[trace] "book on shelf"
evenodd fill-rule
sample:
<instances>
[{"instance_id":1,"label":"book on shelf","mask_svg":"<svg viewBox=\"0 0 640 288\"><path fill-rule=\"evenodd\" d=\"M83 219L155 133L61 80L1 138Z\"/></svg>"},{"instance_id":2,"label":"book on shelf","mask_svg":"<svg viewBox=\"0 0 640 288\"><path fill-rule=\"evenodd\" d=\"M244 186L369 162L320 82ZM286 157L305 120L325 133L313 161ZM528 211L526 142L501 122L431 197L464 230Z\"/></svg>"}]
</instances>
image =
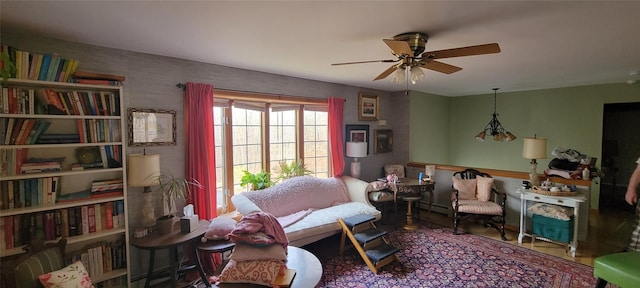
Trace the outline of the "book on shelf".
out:
<instances>
[{"instance_id":1,"label":"book on shelf","mask_svg":"<svg viewBox=\"0 0 640 288\"><path fill-rule=\"evenodd\" d=\"M57 203L64 203L78 201L91 199L91 194L90 190L83 190L77 192L61 194L57 196Z\"/></svg>"}]
</instances>

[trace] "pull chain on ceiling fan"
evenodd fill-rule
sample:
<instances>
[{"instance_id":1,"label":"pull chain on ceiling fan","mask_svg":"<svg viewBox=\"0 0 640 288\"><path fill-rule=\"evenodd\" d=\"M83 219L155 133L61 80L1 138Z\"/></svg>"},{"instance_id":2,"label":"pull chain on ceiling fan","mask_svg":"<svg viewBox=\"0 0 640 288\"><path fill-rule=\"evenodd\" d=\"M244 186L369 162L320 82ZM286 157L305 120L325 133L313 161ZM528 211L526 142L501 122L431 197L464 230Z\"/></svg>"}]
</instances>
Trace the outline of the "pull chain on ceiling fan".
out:
<instances>
[{"instance_id":1,"label":"pull chain on ceiling fan","mask_svg":"<svg viewBox=\"0 0 640 288\"><path fill-rule=\"evenodd\" d=\"M424 79L424 73L421 69L423 68L447 74L451 74L461 70L463 68L437 61L436 59L499 53L500 49L499 45L495 43L463 47L441 50L424 52L426 43L428 38L427 34L419 32L410 32L396 35L391 39L383 39L383 42L392 50L392 54L398 58L394 59L336 63L331 66L368 63L396 63L379 74L374 80L380 80L385 78L395 72L394 83L401 83L408 78L406 74L410 74L410 80L414 84Z\"/></svg>"}]
</instances>

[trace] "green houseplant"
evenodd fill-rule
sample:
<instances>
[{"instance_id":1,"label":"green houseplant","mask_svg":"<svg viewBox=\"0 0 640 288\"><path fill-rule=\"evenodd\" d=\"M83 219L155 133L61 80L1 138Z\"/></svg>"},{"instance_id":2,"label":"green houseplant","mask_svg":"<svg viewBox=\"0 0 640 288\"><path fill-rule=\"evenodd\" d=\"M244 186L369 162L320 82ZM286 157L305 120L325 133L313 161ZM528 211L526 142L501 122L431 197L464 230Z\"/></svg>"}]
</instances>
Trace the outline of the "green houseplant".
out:
<instances>
[{"instance_id":1,"label":"green houseplant","mask_svg":"<svg viewBox=\"0 0 640 288\"><path fill-rule=\"evenodd\" d=\"M279 167L280 173L276 179L278 181L283 181L293 177L311 175L312 171L308 169L301 160L297 160L299 161L294 161L289 164L285 162L280 162Z\"/></svg>"},{"instance_id":2,"label":"green houseplant","mask_svg":"<svg viewBox=\"0 0 640 288\"><path fill-rule=\"evenodd\" d=\"M192 185L201 188L202 186L197 180L193 179L190 180L185 178L179 177L169 173L164 173L158 176L159 184L158 192L160 193L160 200L163 205L163 215L159 217L157 222L160 230L164 233L170 233L172 230L173 224L177 210L176 205L176 199L186 199L191 193L190 185Z\"/></svg>"},{"instance_id":3,"label":"green houseplant","mask_svg":"<svg viewBox=\"0 0 640 288\"><path fill-rule=\"evenodd\" d=\"M242 176L240 185L243 187L249 186L249 190L260 190L271 187L275 184L271 179L269 172L263 171L254 174L246 170L243 170L244 175Z\"/></svg>"}]
</instances>

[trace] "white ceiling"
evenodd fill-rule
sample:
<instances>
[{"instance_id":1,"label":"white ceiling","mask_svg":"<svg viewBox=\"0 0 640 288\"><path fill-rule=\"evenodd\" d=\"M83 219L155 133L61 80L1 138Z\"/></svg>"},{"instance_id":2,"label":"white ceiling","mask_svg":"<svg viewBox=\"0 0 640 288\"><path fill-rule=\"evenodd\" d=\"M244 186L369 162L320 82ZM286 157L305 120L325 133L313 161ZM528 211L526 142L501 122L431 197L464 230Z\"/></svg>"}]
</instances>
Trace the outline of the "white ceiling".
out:
<instances>
[{"instance_id":1,"label":"white ceiling","mask_svg":"<svg viewBox=\"0 0 640 288\"><path fill-rule=\"evenodd\" d=\"M502 53L441 60L446 63L462 67L462 71L449 75L427 70L425 80L408 88L417 91L452 96L492 93L491 88L500 86L501 92L622 82L632 79L640 80L640 76L630 76L631 72L640 70L640 1L331 1L13 1L1 0L1 27L48 34L55 38L97 45L297 77L389 91L405 91L406 85L391 84L391 77L377 81L371 81L391 63L374 63L332 67L331 63L394 58L382 39L401 33L414 31L428 33L430 38L426 46L427 51L498 42Z\"/></svg>"}]
</instances>

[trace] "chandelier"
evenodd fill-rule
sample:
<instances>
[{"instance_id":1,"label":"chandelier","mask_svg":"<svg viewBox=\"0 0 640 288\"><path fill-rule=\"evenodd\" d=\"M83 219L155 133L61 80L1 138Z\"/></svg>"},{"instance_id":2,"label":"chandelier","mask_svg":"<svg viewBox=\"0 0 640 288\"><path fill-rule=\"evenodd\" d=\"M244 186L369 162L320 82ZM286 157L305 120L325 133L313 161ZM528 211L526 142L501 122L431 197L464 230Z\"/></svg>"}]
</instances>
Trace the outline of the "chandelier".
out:
<instances>
[{"instance_id":1,"label":"chandelier","mask_svg":"<svg viewBox=\"0 0 640 288\"><path fill-rule=\"evenodd\" d=\"M493 136L495 141L503 141L505 142L515 140L517 137L510 132L507 131L502 125L497 118L498 114L496 112L496 96L498 88L493 88L494 92L494 111L492 115L492 119L490 121L481 132L476 135L475 138L480 141L484 142L486 134L487 135Z\"/></svg>"}]
</instances>

